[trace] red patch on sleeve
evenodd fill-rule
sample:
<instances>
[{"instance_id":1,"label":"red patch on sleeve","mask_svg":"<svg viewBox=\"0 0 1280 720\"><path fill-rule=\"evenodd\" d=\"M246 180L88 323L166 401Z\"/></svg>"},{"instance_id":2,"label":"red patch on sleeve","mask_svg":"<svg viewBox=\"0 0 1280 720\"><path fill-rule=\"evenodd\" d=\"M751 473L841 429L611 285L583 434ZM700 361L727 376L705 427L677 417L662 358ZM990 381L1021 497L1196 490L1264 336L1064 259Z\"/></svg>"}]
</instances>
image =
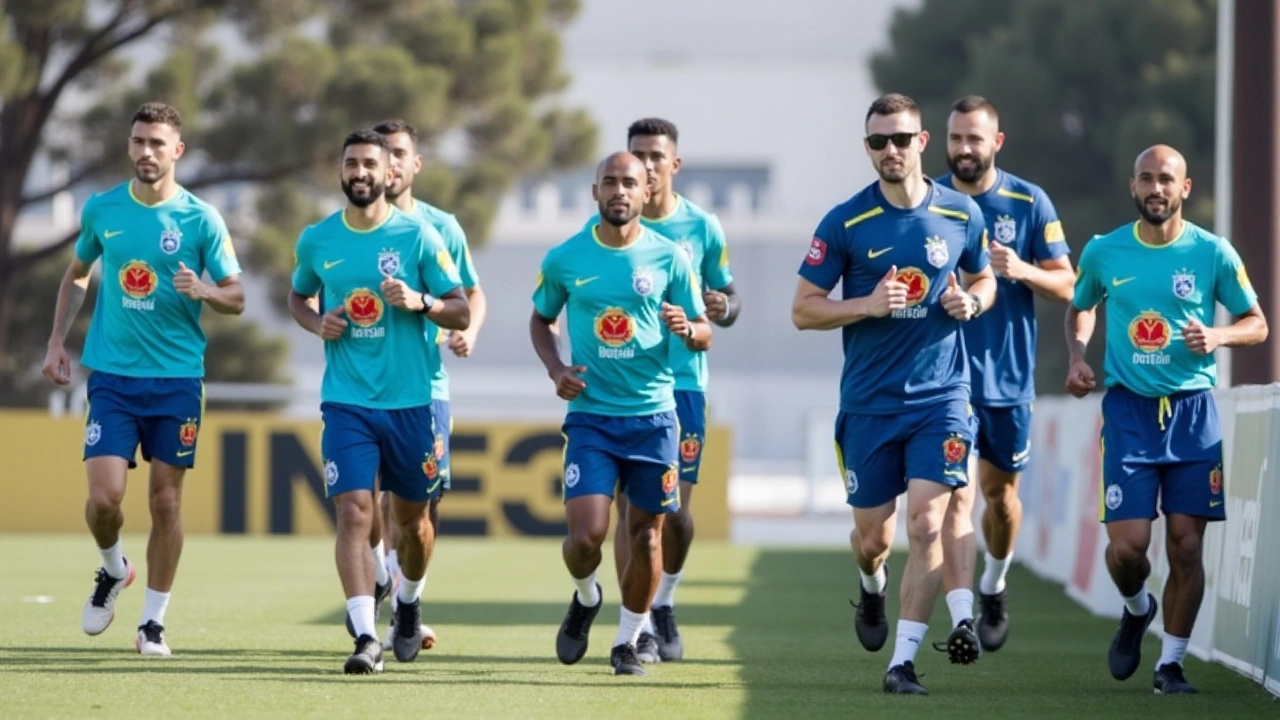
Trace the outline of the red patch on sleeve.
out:
<instances>
[{"instance_id":1,"label":"red patch on sleeve","mask_svg":"<svg viewBox=\"0 0 1280 720\"><path fill-rule=\"evenodd\" d=\"M821 265L825 259L827 248L827 244L816 236L812 240L811 245L807 252L805 262L809 265L814 266Z\"/></svg>"}]
</instances>

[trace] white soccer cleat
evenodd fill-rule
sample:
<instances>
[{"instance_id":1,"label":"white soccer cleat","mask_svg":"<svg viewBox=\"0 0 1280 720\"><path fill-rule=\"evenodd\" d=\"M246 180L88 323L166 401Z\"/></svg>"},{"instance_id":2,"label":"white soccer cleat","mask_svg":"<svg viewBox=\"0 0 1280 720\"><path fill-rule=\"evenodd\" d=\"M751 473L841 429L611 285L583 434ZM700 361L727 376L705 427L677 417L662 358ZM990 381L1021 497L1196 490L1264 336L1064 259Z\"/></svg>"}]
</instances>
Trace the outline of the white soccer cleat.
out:
<instances>
[{"instance_id":1,"label":"white soccer cleat","mask_svg":"<svg viewBox=\"0 0 1280 720\"><path fill-rule=\"evenodd\" d=\"M114 619L116 601L121 591L132 584L136 576L136 568L126 559L126 577L122 579L111 577L104 568L99 568L95 577L95 588L82 611L82 629L88 635L95 636L105 631Z\"/></svg>"},{"instance_id":2,"label":"white soccer cleat","mask_svg":"<svg viewBox=\"0 0 1280 720\"><path fill-rule=\"evenodd\" d=\"M145 657L169 658L173 655L165 639L163 626L153 621L149 621L138 628L136 647L139 653Z\"/></svg>"}]
</instances>

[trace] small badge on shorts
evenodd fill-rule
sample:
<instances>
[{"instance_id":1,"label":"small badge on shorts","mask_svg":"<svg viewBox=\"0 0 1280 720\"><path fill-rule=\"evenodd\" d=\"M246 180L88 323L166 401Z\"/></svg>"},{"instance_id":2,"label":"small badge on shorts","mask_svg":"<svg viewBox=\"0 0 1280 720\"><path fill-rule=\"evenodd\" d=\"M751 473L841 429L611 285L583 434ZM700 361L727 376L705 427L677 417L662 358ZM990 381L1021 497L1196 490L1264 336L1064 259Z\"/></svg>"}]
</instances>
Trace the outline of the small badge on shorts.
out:
<instances>
[{"instance_id":1,"label":"small badge on shorts","mask_svg":"<svg viewBox=\"0 0 1280 720\"><path fill-rule=\"evenodd\" d=\"M324 476L326 485L331 486L335 485L339 478L339 473L338 468L335 462L331 460L327 460L324 466Z\"/></svg>"},{"instance_id":2,"label":"small badge on shorts","mask_svg":"<svg viewBox=\"0 0 1280 720\"><path fill-rule=\"evenodd\" d=\"M399 250L385 249L379 252L377 260L378 270L383 276L390 277L394 277L399 273L401 266L401 260Z\"/></svg>"},{"instance_id":3,"label":"small badge on shorts","mask_svg":"<svg viewBox=\"0 0 1280 720\"><path fill-rule=\"evenodd\" d=\"M670 494L676 491L678 483L678 467L674 464L669 466L662 478L662 487L664 494Z\"/></svg>"},{"instance_id":4,"label":"small badge on shorts","mask_svg":"<svg viewBox=\"0 0 1280 720\"><path fill-rule=\"evenodd\" d=\"M564 469L564 484L566 488L572 488L578 483L580 476L580 470L577 463L571 463Z\"/></svg>"},{"instance_id":5,"label":"small badge on shorts","mask_svg":"<svg viewBox=\"0 0 1280 720\"><path fill-rule=\"evenodd\" d=\"M85 444L88 446L94 446L101 439L101 425L96 421L91 421L86 425L85 436Z\"/></svg>"},{"instance_id":6,"label":"small badge on shorts","mask_svg":"<svg viewBox=\"0 0 1280 720\"><path fill-rule=\"evenodd\" d=\"M652 293L654 287L652 271L647 268L642 267L634 270L632 278L634 291L641 296L647 296Z\"/></svg>"},{"instance_id":7,"label":"small badge on shorts","mask_svg":"<svg viewBox=\"0 0 1280 720\"><path fill-rule=\"evenodd\" d=\"M1172 279L1173 283L1173 294L1178 298L1184 300L1189 299L1195 292L1195 275L1185 268L1173 275Z\"/></svg>"},{"instance_id":8,"label":"small badge on shorts","mask_svg":"<svg viewBox=\"0 0 1280 720\"><path fill-rule=\"evenodd\" d=\"M1223 474L1221 465L1217 465L1209 472L1209 487L1212 494L1217 495L1221 493L1223 488Z\"/></svg>"},{"instance_id":9,"label":"small badge on shorts","mask_svg":"<svg viewBox=\"0 0 1280 720\"><path fill-rule=\"evenodd\" d=\"M847 494L852 495L856 494L859 486L857 476L854 470L846 468L845 471L845 483Z\"/></svg>"},{"instance_id":10,"label":"small badge on shorts","mask_svg":"<svg viewBox=\"0 0 1280 720\"><path fill-rule=\"evenodd\" d=\"M161 249L164 253L172 255L180 249L182 236L181 232L175 229L165 229L160 235L159 244Z\"/></svg>"},{"instance_id":11,"label":"small badge on shorts","mask_svg":"<svg viewBox=\"0 0 1280 720\"><path fill-rule=\"evenodd\" d=\"M696 434L690 433L680 442L680 452L682 461L687 464L691 464L697 460L701 449L701 442Z\"/></svg>"},{"instance_id":12,"label":"small badge on shorts","mask_svg":"<svg viewBox=\"0 0 1280 720\"><path fill-rule=\"evenodd\" d=\"M926 254L926 258L929 264L939 269L946 265L949 259L949 250L946 241L942 238L938 236L928 237L925 243Z\"/></svg>"},{"instance_id":13,"label":"small badge on shorts","mask_svg":"<svg viewBox=\"0 0 1280 720\"><path fill-rule=\"evenodd\" d=\"M422 468L425 476L428 480L435 480L439 473L439 467L437 458L434 453L426 453L422 464Z\"/></svg>"},{"instance_id":14,"label":"small badge on shorts","mask_svg":"<svg viewBox=\"0 0 1280 720\"><path fill-rule=\"evenodd\" d=\"M179 439L183 447L189 448L194 446L196 442L198 433L198 425L193 418L188 418L187 422L180 426L179 431Z\"/></svg>"},{"instance_id":15,"label":"small badge on shorts","mask_svg":"<svg viewBox=\"0 0 1280 720\"><path fill-rule=\"evenodd\" d=\"M968 448L963 438L957 434L953 434L943 442L943 452L946 463L951 464L957 464L964 461L968 452Z\"/></svg>"},{"instance_id":16,"label":"small badge on shorts","mask_svg":"<svg viewBox=\"0 0 1280 720\"><path fill-rule=\"evenodd\" d=\"M1105 504L1108 509L1114 511L1119 508L1123 501L1123 492L1119 485L1115 484L1111 484L1106 488L1105 497Z\"/></svg>"}]
</instances>

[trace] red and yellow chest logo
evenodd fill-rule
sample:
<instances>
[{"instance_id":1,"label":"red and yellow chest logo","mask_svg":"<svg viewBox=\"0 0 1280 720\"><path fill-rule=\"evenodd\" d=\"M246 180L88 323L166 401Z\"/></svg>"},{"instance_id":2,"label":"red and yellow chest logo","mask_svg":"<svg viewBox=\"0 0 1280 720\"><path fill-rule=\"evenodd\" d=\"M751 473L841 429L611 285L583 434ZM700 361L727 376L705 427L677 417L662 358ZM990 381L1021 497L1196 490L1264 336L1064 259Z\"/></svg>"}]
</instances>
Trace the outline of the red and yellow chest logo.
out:
<instances>
[{"instance_id":1,"label":"red and yellow chest logo","mask_svg":"<svg viewBox=\"0 0 1280 720\"><path fill-rule=\"evenodd\" d=\"M1151 353L1162 351L1171 343L1172 329L1170 323L1159 313L1153 310L1149 310L1141 313L1131 321L1128 330L1128 334L1132 344L1142 352Z\"/></svg>"},{"instance_id":2,"label":"red and yellow chest logo","mask_svg":"<svg viewBox=\"0 0 1280 720\"><path fill-rule=\"evenodd\" d=\"M930 280L920 269L913 267L899 269L895 279L907 287L907 306L914 306L920 304L927 296L930 286Z\"/></svg>"},{"instance_id":3,"label":"red and yellow chest logo","mask_svg":"<svg viewBox=\"0 0 1280 720\"><path fill-rule=\"evenodd\" d=\"M594 328L597 338L605 345L611 347L619 347L628 343L635 337L635 323L631 316L622 308L610 307L598 314L595 319Z\"/></svg>"},{"instance_id":4,"label":"red and yellow chest logo","mask_svg":"<svg viewBox=\"0 0 1280 720\"><path fill-rule=\"evenodd\" d=\"M358 327L365 328L375 325L381 320L384 312L384 304L382 300L377 294L366 288L357 288L347 295L344 302L347 317Z\"/></svg>"},{"instance_id":5,"label":"red and yellow chest logo","mask_svg":"<svg viewBox=\"0 0 1280 720\"><path fill-rule=\"evenodd\" d=\"M119 282L124 293L134 299L144 299L154 292L158 283L158 277L155 271L144 261L134 260L123 265L119 274Z\"/></svg>"}]
</instances>

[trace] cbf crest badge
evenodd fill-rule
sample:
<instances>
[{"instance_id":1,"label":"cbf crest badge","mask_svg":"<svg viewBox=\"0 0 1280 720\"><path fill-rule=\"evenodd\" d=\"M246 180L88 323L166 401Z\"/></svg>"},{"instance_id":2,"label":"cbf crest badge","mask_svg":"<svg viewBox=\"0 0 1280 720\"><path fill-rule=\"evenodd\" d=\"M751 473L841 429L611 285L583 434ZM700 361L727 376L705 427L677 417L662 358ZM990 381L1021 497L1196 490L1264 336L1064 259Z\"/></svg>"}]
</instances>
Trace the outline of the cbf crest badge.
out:
<instances>
[{"instance_id":1,"label":"cbf crest badge","mask_svg":"<svg viewBox=\"0 0 1280 720\"><path fill-rule=\"evenodd\" d=\"M1195 292L1195 275L1186 269L1182 269L1172 277L1173 287L1173 294L1178 298L1184 300L1189 299Z\"/></svg>"},{"instance_id":2,"label":"cbf crest badge","mask_svg":"<svg viewBox=\"0 0 1280 720\"><path fill-rule=\"evenodd\" d=\"M939 269L946 265L949 259L949 250L945 240L937 236L927 238L925 245L926 253L926 258L929 264Z\"/></svg>"},{"instance_id":3,"label":"cbf crest badge","mask_svg":"<svg viewBox=\"0 0 1280 720\"><path fill-rule=\"evenodd\" d=\"M647 296L652 293L654 286L652 271L647 268L636 268L632 274L633 288L636 293L641 296Z\"/></svg>"},{"instance_id":4,"label":"cbf crest badge","mask_svg":"<svg viewBox=\"0 0 1280 720\"><path fill-rule=\"evenodd\" d=\"M1015 220L1011 216L1005 215L999 215L994 225L994 236L997 241L1003 244L1010 244L1015 240L1016 236L1017 228Z\"/></svg>"},{"instance_id":5,"label":"cbf crest badge","mask_svg":"<svg viewBox=\"0 0 1280 720\"><path fill-rule=\"evenodd\" d=\"M377 262L379 271L383 276L392 277L398 275L401 267L401 262L399 250L387 250L385 249L379 252Z\"/></svg>"},{"instance_id":6,"label":"cbf crest badge","mask_svg":"<svg viewBox=\"0 0 1280 720\"><path fill-rule=\"evenodd\" d=\"M167 229L161 232L159 243L161 249L164 253L172 255L180 249L182 236L181 232L175 229Z\"/></svg>"}]
</instances>

